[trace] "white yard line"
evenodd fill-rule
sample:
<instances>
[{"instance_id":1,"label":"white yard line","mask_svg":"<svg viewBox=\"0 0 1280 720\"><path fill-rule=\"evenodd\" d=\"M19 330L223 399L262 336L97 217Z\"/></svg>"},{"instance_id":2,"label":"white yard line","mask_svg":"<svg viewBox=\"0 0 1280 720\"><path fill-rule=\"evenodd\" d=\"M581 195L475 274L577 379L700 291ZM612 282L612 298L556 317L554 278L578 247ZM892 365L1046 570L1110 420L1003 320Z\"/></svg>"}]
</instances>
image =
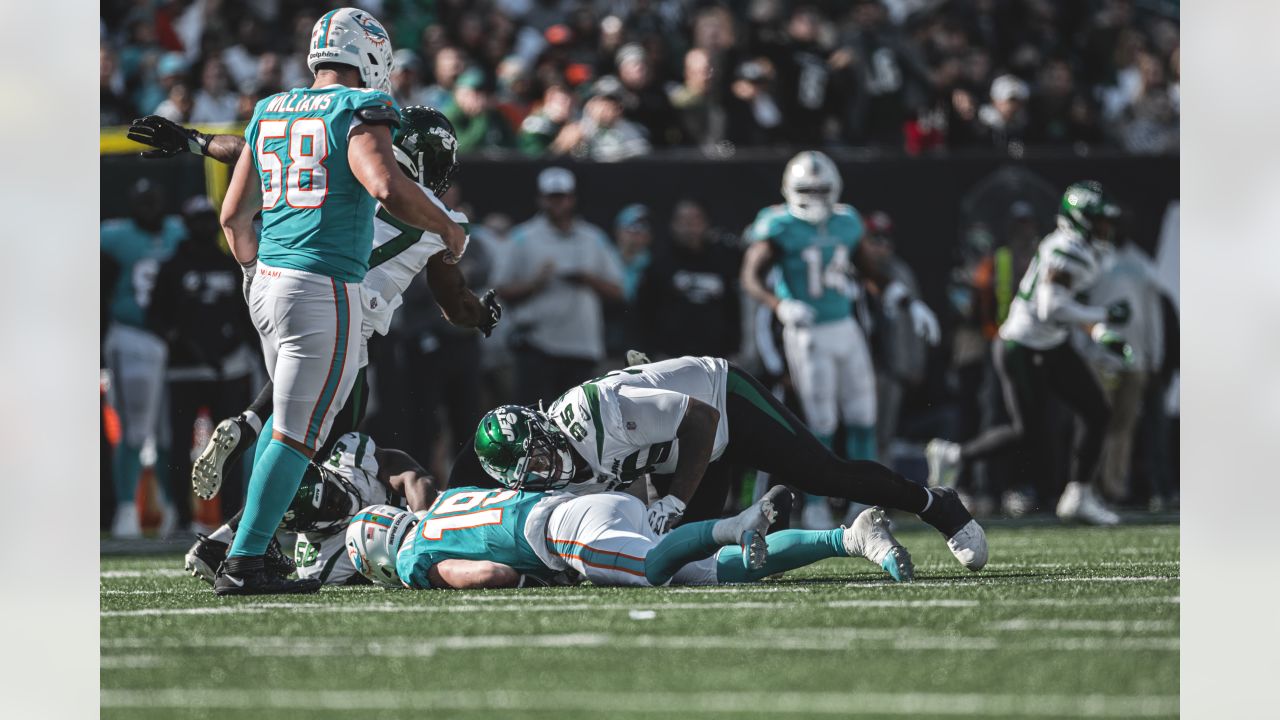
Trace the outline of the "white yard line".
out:
<instances>
[{"instance_id":1,"label":"white yard line","mask_svg":"<svg viewBox=\"0 0 1280 720\"><path fill-rule=\"evenodd\" d=\"M288 709L332 712L377 710L460 711L494 711L538 709L549 712L582 712L674 715L696 712L741 715L799 713L847 716L864 714L881 715L943 715L997 717L1158 717L1178 714L1177 695L1104 695L889 693L771 692L670 692L656 693L536 690L532 691L369 691L268 689L228 692L197 688L160 690L102 690L102 708L191 708L238 710Z\"/></svg>"},{"instance_id":2,"label":"white yard line","mask_svg":"<svg viewBox=\"0 0 1280 720\"><path fill-rule=\"evenodd\" d=\"M1139 632L1177 632L1178 622L1171 620L1066 620L1026 618L1012 620L990 623L986 627L999 631L1075 631L1120 633Z\"/></svg>"},{"instance_id":3,"label":"white yard line","mask_svg":"<svg viewBox=\"0 0 1280 720\"><path fill-rule=\"evenodd\" d=\"M153 568L142 570L109 570L100 572L100 577L106 579L131 578L166 577L190 577L190 572L181 569L165 568Z\"/></svg>"}]
</instances>

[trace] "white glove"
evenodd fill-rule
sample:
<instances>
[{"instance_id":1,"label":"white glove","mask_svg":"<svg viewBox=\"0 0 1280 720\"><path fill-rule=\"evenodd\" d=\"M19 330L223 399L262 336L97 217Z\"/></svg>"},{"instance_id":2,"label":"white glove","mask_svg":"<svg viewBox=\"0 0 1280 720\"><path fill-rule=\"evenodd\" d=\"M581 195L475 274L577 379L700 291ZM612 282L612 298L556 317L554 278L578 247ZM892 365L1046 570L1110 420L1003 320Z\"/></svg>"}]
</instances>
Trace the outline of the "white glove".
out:
<instances>
[{"instance_id":1,"label":"white glove","mask_svg":"<svg viewBox=\"0 0 1280 720\"><path fill-rule=\"evenodd\" d=\"M682 517L686 507L684 502L672 495L667 495L657 500L648 508L647 521L650 527L657 536L662 536L671 530L679 521Z\"/></svg>"},{"instance_id":2,"label":"white glove","mask_svg":"<svg viewBox=\"0 0 1280 720\"><path fill-rule=\"evenodd\" d=\"M816 316L815 310L809 305L797 300L783 298L775 308L775 313L782 325L791 326L795 325L804 326L811 324Z\"/></svg>"},{"instance_id":3,"label":"white glove","mask_svg":"<svg viewBox=\"0 0 1280 720\"><path fill-rule=\"evenodd\" d=\"M909 298L911 294L909 290L902 282L896 281L891 281L885 288L881 297L881 302L883 310L886 316L891 319L896 318L900 305Z\"/></svg>"},{"instance_id":4,"label":"white glove","mask_svg":"<svg viewBox=\"0 0 1280 720\"><path fill-rule=\"evenodd\" d=\"M244 276L242 286L243 295L247 305L250 305L251 285L256 274L257 260L255 259L246 264L241 264L241 268Z\"/></svg>"},{"instance_id":5,"label":"white glove","mask_svg":"<svg viewBox=\"0 0 1280 720\"><path fill-rule=\"evenodd\" d=\"M934 314L925 303L917 299L913 299L909 306L910 315L914 331L920 337L930 346L936 346L940 340L940 331L938 322Z\"/></svg>"}]
</instances>

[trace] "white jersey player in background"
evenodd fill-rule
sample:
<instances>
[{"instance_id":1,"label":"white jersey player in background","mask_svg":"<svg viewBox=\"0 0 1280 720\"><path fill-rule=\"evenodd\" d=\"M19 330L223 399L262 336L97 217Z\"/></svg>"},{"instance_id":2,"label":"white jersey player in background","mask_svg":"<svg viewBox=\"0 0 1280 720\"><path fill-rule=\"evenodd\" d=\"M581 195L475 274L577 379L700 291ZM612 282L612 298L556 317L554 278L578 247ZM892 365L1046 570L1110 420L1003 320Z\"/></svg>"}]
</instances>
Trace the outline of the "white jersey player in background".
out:
<instances>
[{"instance_id":1,"label":"white jersey player in background","mask_svg":"<svg viewBox=\"0 0 1280 720\"><path fill-rule=\"evenodd\" d=\"M554 490L583 494L624 488L647 474L665 495L649 506L647 520L657 535L680 523L720 517L729 488L730 466L774 473L788 471L801 491L911 512L943 533L956 559L973 571L987 563L986 534L966 510L953 489L925 489L874 461L847 461L839 459L753 377L721 358L686 357L632 366L571 388L545 410L505 405L485 415L476 431L475 452L486 473L509 489Z\"/></svg>"},{"instance_id":2,"label":"white jersey player in background","mask_svg":"<svg viewBox=\"0 0 1280 720\"><path fill-rule=\"evenodd\" d=\"M1123 301L1104 308L1082 304L1074 298L1091 287L1103 270L1119 209L1099 183L1086 180L1067 187L1059 207L1058 228L1043 239L1020 284L1007 317L993 343L994 365L1002 388L1009 424L992 427L964 444L935 439L927 446L931 485L951 486L964 464L992 457L1042 433L1043 402L1050 392L1073 410L1080 420L1073 447L1070 479L1055 508L1059 517L1106 525L1116 524L1120 518L1103 504L1094 489L1103 437L1110 418L1110 408L1094 373L1069 340L1074 327L1085 326L1094 340L1125 363L1131 350L1114 328L1125 325L1131 310Z\"/></svg>"}]
</instances>

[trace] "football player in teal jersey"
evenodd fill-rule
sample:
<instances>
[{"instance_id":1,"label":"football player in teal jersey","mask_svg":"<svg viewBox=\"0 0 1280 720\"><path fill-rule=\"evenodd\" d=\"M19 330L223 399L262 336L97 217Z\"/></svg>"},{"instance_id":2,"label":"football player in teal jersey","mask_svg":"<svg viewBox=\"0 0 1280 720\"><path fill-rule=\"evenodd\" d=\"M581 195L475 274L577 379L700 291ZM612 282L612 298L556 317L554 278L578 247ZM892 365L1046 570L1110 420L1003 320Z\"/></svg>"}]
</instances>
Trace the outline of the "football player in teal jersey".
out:
<instances>
[{"instance_id":1,"label":"football player in teal jersey","mask_svg":"<svg viewBox=\"0 0 1280 720\"><path fill-rule=\"evenodd\" d=\"M761 539L760 535L777 514L774 505L788 491L778 486L737 517L686 524L659 537L647 526L644 505L632 495L614 492L577 496L565 493L502 489L458 488L443 492L428 512L416 514L383 505L365 508L347 529L347 550L355 567L378 585L419 589L464 589L563 584L566 578L582 577L599 586L649 586L751 582L830 557L864 557L878 564L900 582L914 579L910 556L890 532L882 510L868 509L851 528L822 531L783 530ZM735 536L752 536L752 542L735 542Z\"/></svg>"},{"instance_id":2,"label":"football player in teal jersey","mask_svg":"<svg viewBox=\"0 0 1280 720\"><path fill-rule=\"evenodd\" d=\"M881 275L861 246L864 229L862 218L853 207L838 203L843 181L834 163L823 153L805 150L791 159L785 168L782 189L786 203L762 209L745 235L749 244L741 271L742 286L753 298L772 310L782 324L784 351L807 424L824 445L831 447L839 421L843 421L846 439L845 456L852 460L873 460L876 456L876 408L875 375L866 341L853 316L855 292L854 269L868 278ZM884 295L890 312L906 304L918 331L933 345L938 341L937 320L923 303L910 297L901 283L889 283ZM826 509L826 504L810 495L806 504L806 525L829 526L829 511L813 519L812 509ZM776 268L774 288L766 286L766 276Z\"/></svg>"},{"instance_id":3,"label":"football player in teal jersey","mask_svg":"<svg viewBox=\"0 0 1280 720\"><path fill-rule=\"evenodd\" d=\"M183 224L176 216L164 216L161 189L147 179L141 179L130 189L130 218L103 221L100 232L100 250L120 267L110 303L110 325L104 340L104 359L110 375L109 398L121 417L122 440L113 457L113 474L117 505L112 531L116 537L137 537L141 534L134 496L142 467L141 452L146 440L155 435L163 390L167 351L165 342L146 329L145 316L158 269L173 253L186 234ZM157 469L166 467L163 458L156 461ZM161 487L168 487L161 477Z\"/></svg>"},{"instance_id":4,"label":"football player in teal jersey","mask_svg":"<svg viewBox=\"0 0 1280 720\"><path fill-rule=\"evenodd\" d=\"M214 592L220 595L317 591L318 579L289 580L265 567L263 553L300 484L307 464L323 440L356 380L363 305L360 289L372 248L374 202L378 202L402 222L439 235L452 262L464 252L465 231L398 169L391 136L401 119L387 90L393 54L385 28L368 13L351 7L327 12L314 26L307 65L315 74L314 85L273 95L260 101L245 132L246 144L236 165L222 210L222 226L232 253L245 269L246 301L263 341L264 356L273 385L274 426L269 444L258 458L250 480L243 519L225 563L215 579ZM254 233L253 217L262 212L261 240Z\"/></svg>"}]
</instances>

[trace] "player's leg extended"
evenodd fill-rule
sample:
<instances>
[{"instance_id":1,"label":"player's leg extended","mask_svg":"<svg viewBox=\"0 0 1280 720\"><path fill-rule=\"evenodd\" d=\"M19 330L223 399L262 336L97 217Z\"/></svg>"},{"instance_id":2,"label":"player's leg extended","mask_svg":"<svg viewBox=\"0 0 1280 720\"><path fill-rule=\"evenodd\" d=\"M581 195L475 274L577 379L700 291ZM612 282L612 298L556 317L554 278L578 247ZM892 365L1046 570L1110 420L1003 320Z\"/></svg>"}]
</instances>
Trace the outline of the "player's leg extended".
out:
<instances>
[{"instance_id":1,"label":"player's leg extended","mask_svg":"<svg viewBox=\"0 0 1280 720\"><path fill-rule=\"evenodd\" d=\"M841 416L846 427L845 456L851 460L877 460L877 435L876 378L872 360L865 337L851 317L838 323L821 340L825 351L834 354L836 367L836 384Z\"/></svg>"},{"instance_id":2,"label":"player's leg extended","mask_svg":"<svg viewBox=\"0 0 1280 720\"><path fill-rule=\"evenodd\" d=\"M827 558L838 557L863 557L885 570L897 582L913 580L913 566L909 553L891 534L887 519L879 508L869 508L861 513L851 527L828 530L787 530L775 532L767 537L768 559L761 568L753 570L744 568L738 547L727 547L718 553L716 563L716 580L720 583L739 583L756 582L769 576L806 566Z\"/></svg>"},{"instance_id":3,"label":"player's leg extended","mask_svg":"<svg viewBox=\"0 0 1280 720\"><path fill-rule=\"evenodd\" d=\"M106 341L106 358L112 379L111 396L121 422L122 435L120 444L113 456L115 490L118 506L112 534L134 537L140 533L135 501L137 486L142 469L141 450L148 437L154 434L159 413L167 349L163 342L150 333L117 323L109 331Z\"/></svg>"},{"instance_id":4,"label":"player's leg extended","mask_svg":"<svg viewBox=\"0 0 1280 720\"><path fill-rule=\"evenodd\" d=\"M783 331L784 348L793 385L796 390L809 429L825 448L832 448L838 420L836 387L837 377L836 352L820 343L820 339L830 334L831 324L814 327L786 327ZM806 495L803 511L802 524L809 529L828 528L835 523L828 503L821 497L811 493Z\"/></svg>"},{"instance_id":5,"label":"player's leg extended","mask_svg":"<svg viewBox=\"0 0 1280 720\"><path fill-rule=\"evenodd\" d=\"M768 550L764 534L777 515L776 505L783 494L789 492L784 486L774 487L756 503L736 516L720 520L708 520L683 524L670 532L647 554L644 573L653 586L665 585L685 566L711 556L719 547L732 546L738 551L737 560L745 569L757 569L766 563Z\"/></svg>"},{"instance_id":6,"label":"player's leg extended","mask_svg":"<svg viewBox=\"0 0 1280 720\"><path fill-rule=\"evenodd\" d=\"M358 295L358 285L345 283L310 273L281 270L279 276L260 274L252 289L254 319L262 331L264 319L272 324L270 335L263 339L275 343L273 436L254 468L246 496L245 511L230 552L229 558L261 556L296 492L310 457L301 447L313 453L328 432L356 378L356 353L360 336L361 304L351 301Z\"/></svg>"},{"instance_id":7,"label":"player's leg extended","mask_svg":"<svg viewBox=\"0 0 1280 720\"><path fill-rule=\"evenodd\" d=\"M1076 413L1077 417L1071 464L1070 481L1058 503L1057 514L1065 519L1079 519L1093 524L1112 525L1119 523L1121 518L1099 500L1095 489L1104 437L1111 418L1111 409L1093 372L1075 350L1068 344L1045 353L1045 377L1050 389Z\"/></svg>"},{"instance_id":8,"label":"player's leg extended","mask_svg":"<svg viewBox=\"0 0 1280 720\"><path fill-rule=\"evenodd\" d=\"M987 553L984 533L952 490L927 490L875 461L844 461L835 456L783 405L770 395L756 379L731 364L727 382L726 405L728 415L729 441L726 456L747 466L772 473L787 472L799 488L810 493L911 512L940 531L947 538L950 549L966 567L977 570L985 565Z\"/></svg>"},{"instance_id":9,"label":"player's leg extended","mask_svg":"<svg viewBox=\"0 0 1280 720\"><path fill-rule=\"evenodd\" d=\"M192 469L192 484L197 495L207 499L217 494L221 487L226 472L244 452L247 447L264 437L269 440L272 432L268 426L264 431L264 419L269 420L272 411L274 386L270 380L261 390L252 404L236 417L223 418L215 428L208 443L197 459ZM264 352L274 353L274 348L269 349L264 346ZM273 367L274 361L269 358L268 367ZM255 461L260 451L255 451ZM261 447L265 451L265 442Z\"/></svg>"}]
</instances>

